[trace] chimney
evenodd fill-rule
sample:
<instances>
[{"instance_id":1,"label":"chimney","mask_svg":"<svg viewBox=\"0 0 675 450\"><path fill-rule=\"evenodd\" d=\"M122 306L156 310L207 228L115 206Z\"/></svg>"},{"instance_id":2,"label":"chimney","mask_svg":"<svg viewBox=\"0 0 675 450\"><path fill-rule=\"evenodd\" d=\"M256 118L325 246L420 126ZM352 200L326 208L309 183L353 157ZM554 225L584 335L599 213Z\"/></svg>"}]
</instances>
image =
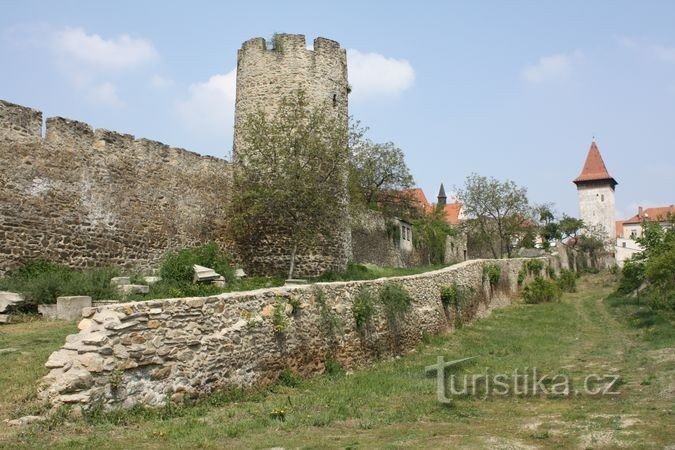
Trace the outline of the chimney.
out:
<instances>
[{"instance_id":1,"label":"chimney","mask_svg":"<svg viewBox=\"0 0 675 450\"><path fill-rule=\"evenodd\" d=\"M642 218L643 214L643 210L642 206L639 206L638 209L638 218Z\"/></svg>"}]
</instances>

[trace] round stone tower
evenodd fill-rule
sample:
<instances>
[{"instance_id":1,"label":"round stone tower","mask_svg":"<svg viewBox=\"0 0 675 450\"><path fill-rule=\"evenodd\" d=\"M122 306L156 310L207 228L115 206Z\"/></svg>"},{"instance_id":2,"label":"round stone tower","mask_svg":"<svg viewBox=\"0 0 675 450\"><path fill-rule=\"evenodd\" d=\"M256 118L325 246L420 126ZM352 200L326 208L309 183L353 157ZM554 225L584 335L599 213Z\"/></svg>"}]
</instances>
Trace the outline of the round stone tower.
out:
<instances>
[{"instance_id":1,"label":"round stone tower","mask_svg":"<svg viewBox=\"0 0 675 450\"><path fill-rule=\"evenodd\" d=\"M233 156L233 161L236 166L240 154L247 151L241 128L249 115L263 110L268 116L276 113L283 99L294 95L301 89L310 107L322 108L347 128L348 114L348 88L346 52L337 42L319 37L314 40L312 49L307 48L304 35L284 34L275 34L270 44L263 38L254 38L244 42L238 51ZM340 174L331 181L339 184L338 192L343 192L343 222L326 225L321 231L319 241L310 248L298 248L295 273L299 276L313 276L328 270L339 271L344 270L351 255L351 233L349 216L347 186L347 160ZM243 265L251 272L261 274L281 273L288 270L291 255L283 249L286 243L283 230L279 230L273 224L269 224L269 233L254 242L238 246Z\"/></svg>"}]
</instances>

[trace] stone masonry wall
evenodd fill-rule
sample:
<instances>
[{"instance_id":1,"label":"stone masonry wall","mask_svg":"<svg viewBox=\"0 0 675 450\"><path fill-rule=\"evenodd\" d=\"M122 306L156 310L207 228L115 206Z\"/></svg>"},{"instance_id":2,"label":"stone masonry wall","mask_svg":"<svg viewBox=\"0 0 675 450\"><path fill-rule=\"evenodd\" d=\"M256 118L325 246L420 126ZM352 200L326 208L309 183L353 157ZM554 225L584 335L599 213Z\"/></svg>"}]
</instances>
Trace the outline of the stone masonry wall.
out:
<instances>
[{"instance_id":1,"label":"stone masonry wall","mask_svg":"<svg viewBox=\"0 0 675 450\"><path fill-rule=\"evenodd\" d=\"M424 334L437 334L453 329L453 312L444 310L440 300L440 288L456 283L474 288L476 294L461 312L463 323L487 315L491 309L509 304L518 293L517 277L526 259L505 260L471 260L440 270L412 276L356 282L325 283L224 294L212 297L159 300L89 308L84 310L79 333L67 337L65 346L51 355L45 366L52 370L43 380L39 396L54 405L74 404L86 407L100 401L106 406L161 405L169 399L179 401L186 396L197 396L217 389L265 385L274 382L282 370L289 369L302 375L324 372L327 357L335 358L346 368L361 366L385 356L414 349ZM397 333L388 325L381 304L366 330L357 329L352 312L353 300L362 288L367 288L375 295L386 282L395 282L406 288L413 298L412 310L408 312ZM317 288L323 293L325 310L338 316L343 330L332 332L321 324L322 308ZM485 263L497 264L502 267L500 280L495 289L481 279ZM282 332L275 332L275 309L286 324Z\"/></svg>"},{"instance_id":2,"label":"stone masonry wall","mask_svg":"<svg viewBox=\"0 0 675 450\"><path fill-rule=\"evenodd\" d=\"M221 238L229 194L231 171L228 162L148 140L100 129L95 130L87 124L57 117L46 120L46 138L41 138L42 114L35 110L0 100L0 275L28 260L49 259L77 267L111 264L130 267L145 268L154 265L165 251Z\"/></svg>"}]
</instances>

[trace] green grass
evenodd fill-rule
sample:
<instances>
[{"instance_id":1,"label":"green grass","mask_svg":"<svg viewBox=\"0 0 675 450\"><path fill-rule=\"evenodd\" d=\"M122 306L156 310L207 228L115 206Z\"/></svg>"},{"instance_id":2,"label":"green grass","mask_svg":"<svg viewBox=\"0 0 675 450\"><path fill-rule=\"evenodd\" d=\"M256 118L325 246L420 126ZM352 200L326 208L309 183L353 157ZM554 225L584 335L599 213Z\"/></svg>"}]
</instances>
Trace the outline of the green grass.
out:
<instances>
[{"instance_id":1,"label":"green grass","mask_svg":"<svg viewBox=\"0 0 675 450\"><path fill-rule=\"evenodd\" d=\"M0 352L0 383L2 395L0 402L0 414L3 418L12 417L39 412L42 406L35 397L36 393L37 380L48 373L44 365L50 354L62 346L65 340L65 336L77 332L77 326L71 322L39 320L0 326L0 349L15 349L15 351Z\"/></svg>"},{"instance_id":2,"label":"green grass","mask_svg":"<svg viewBox=\"0 0 675 450\"><path fill-rule=\"evenodd\" d=\"M615 288L611 276L595 275L579 279L578 292L564 295L561 302L532 305L520 304L492 312L491 317L466 326L451 335L427 337L415 352L353 372L336 370L332 375L300 380L291 372L285 374L277 385L261 391L220 393L206 398L192 406L172 406L155 410L137 409L125 412L88 414L83 418L8 430L0 444L8 448L261 448L280 446L287 448L522 448L661 448L675 442L675 433L672 428L674 398L669 384L675 370L672 333L668 336L663 318L651 318L647 328L636 326L630 306L614 299L604 300ZM569 398L540 397L456 397L451 405L438 404L435 395L435 379L425 376L425 367L434 363L440 354L447 360L478 356L457 369L456 374L512 372L515 368L536 367L540 370L565 373L577 384L588 373L619 373L622 378L620 397L573 396ZM6 346L34 332L24 328L7 335ZM13 367L1 366L0 373Z\"/></svg>"},{"instance_id":3,"label":"green grass","mask_svg":"<svg viewBox=\"0 0 675 450\"><path fill-rule=\"evenodd\" d=\"M439 265L432 265L404 268L384 267L371 264L361 264L349 263L345 272L329 272L311 280L314 281L324 282L329 281L341 281L368 280L389 277L393 277L413 275L440 269L447 266Z\"/></svg>"}]
</instances>

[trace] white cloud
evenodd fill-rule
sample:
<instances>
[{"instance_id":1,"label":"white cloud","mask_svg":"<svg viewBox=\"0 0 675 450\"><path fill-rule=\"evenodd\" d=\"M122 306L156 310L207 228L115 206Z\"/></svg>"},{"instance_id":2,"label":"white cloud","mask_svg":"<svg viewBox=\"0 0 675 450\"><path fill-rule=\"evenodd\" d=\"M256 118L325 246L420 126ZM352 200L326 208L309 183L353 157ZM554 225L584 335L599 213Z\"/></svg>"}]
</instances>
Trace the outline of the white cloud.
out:
<instances>
[{"instance_id":1,"label":"white cloud","mask_svg":"<svg viewBox=\"0 0 675 450\"><path fill-rule=\"evenodd\" d=\"M151 87L155 89L160 90L166 89L173 86L174 82L170 78L164 77L160 75L155 74L150 78L149 83Z\"/></svg>"},{"instance_id":2,"label":"white cloud","mask_svg":"<svg viewBox=\"0 0 675 450\"><path fill-rule=\"evenodd\" d=\"M85 65L93 69L113 69L122 70L136 68L159 58L159 54L151 42L142 38L133 38L128 35L124 34L108 39L103 38L97 34L88 34L84 29L68 27L55 33L52 44L54 52L59 56L67 59L72 63Z\"/></svg>"},{"instance_id":3,"label":"white cloud","mask_svg":"<svg viewBox=\"0 0 675 450\"><path fill-rule=\"evenodd\" d=\"M675 47L672 47L660 45L652 45L650 48L651 51L656 58L661 61L671 63L675 63Z\"/></svg>"},{"instance_id":4,"label":"white cloud","mask_svg":"<svg viewBox=\"0 0 675 450\"><path fill-rule=\"evenodd\" d=\"M675 46L671 46L651 43L644 39L636 39L624 36L620 36L615 39L619 45L627 49L634 50L662 62L671 63L675 63Z\"/></svg>"},{"instance_id":5,"label":"white cloud","mask_svg":"<svg viewBox=\"0 0 675 450\"><path fill-rule=\"evenodd\" d=\"M348 49L347 54L349 82L352 87L352 98L358 99L382 96L396 96L413 85L415 78L414 69L408 61L401 59L389 58L376 53L363 53L354 49Z\"/></svg>"},{"instance_id":6,"label":"white cloud","mask_svg":"<svg viewBox=\"0 0 675 450\"><path fill-rule=\"evenodd\" d=\"M526 81L532 83L537 83L568 78L572 74L575 63L583 57L582 52L578 50L571 53L559 53L542 57L534 64L526 65L521 71L521 77Z\"/></svg>"},{"instance_id":7,"label":"white cloud","mask_svg":"<svg viewBox=\"0 0 675 450\"><path fill-rule=\"evenodd\" d=\"M118 107L124 104L117 94L117 88L112 82L105 82L98 85L91 86L87 88L87 100L92 103L98 105Z\"/></svg>"},{"instance_id":8,"label":"white cloud","mask_svg":"<svg viewBox=\"0 0 675 450\"><path fill-rule=\"evenodd\" d=\"M189 94L188 98L176 104L176 113L192 131L223 135L231 131L233 122L236 87L236 69L224 74L212 75L207 81L193 84L189 87Z\"/></svg>"}]
</instances>

